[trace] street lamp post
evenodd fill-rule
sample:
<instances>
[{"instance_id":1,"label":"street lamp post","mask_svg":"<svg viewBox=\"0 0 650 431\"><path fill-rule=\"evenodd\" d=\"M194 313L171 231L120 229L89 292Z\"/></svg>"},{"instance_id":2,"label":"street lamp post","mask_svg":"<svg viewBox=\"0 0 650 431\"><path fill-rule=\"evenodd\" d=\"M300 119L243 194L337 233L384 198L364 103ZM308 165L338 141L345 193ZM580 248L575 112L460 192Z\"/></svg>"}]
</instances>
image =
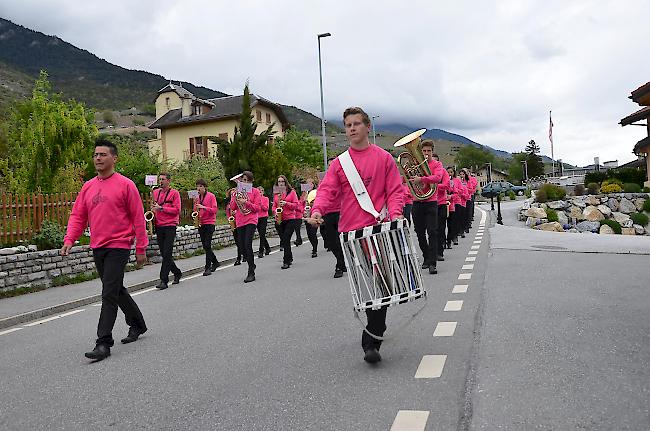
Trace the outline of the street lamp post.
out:
<instances>
[{"instance_id":1,"label":"street lamp post","mask_svg":"<svg viewBox=\"0 0 650 431\"><path fill-rule=\"evenodd\" d=\"M323 83L322 76L321 48L321 38L327 37L331 36L331 33L323 33L317 35L318 45L319 76L320 88L320 94L321 116L322 135L322 139L324 163L324 171L328 170L327 169L327 154L326 133L326 129L324 115Z\"/></svg>"},{"instance_id":2,"label":"street lamp post","mask_svg":"<svg viewBox=\"0 0 650 431\"><path fill-rule=\"evenodd\" d=\"M524 169L526 185L527 185L528 181L527 161L528 160L523 160L520 162L524 164Z\"/></svg>"},{"instance_id":3,"label":"street lamp post","mask_svg":"<svg viewBox=\"0 0 650 431\"><path fill-rule=\"evenodd\" d=\"M491 162L487 162L486 164L488 167L488 173L487 171L488 177L488 183L490 183L492 182L491 173ZM494 197L491 197L491 210L494 211Z\"/></svg>"},{"instance_id":4,"label":"street lamp post","mask_svg":"<svg viewBox=\"0 0 650 431\"><path fill-rule=\"evenodd\" d=\"M373 144L377 145L376 144L376 140L375 125L375 118L379 118L381 116L377 115L376 116L372 116L372 124L373 140Z\"/></svg>"}]
</instances>

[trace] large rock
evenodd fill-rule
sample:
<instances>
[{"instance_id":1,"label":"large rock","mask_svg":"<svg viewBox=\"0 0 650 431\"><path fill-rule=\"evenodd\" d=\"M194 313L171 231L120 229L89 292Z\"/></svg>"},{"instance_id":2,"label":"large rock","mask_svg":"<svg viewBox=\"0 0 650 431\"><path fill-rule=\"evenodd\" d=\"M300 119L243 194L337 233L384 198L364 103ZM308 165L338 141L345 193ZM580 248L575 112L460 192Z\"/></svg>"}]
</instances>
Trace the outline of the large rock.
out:
<instances>
[{"instance_id":1,"label":"large rock","mask_svg":"<svg viewBox=\"0 0 650 431\"><path fill-rule=\"evenodd\" d=\"M572 206L569 213L569 217L573 219L574 218L579 221L584 219L583 216L582 210L577 206Z\"/></svg>"},{"instance_id":2,"label":"large rock","mask_svg":"<svg viewBox=\"0 0 650 431\"><path fill-rule=\"evenodd\" d=\"M564 225L569 224L569 220L567 216L564 211L558 211L557 214L558 218L558 222L562 225Z\"/></svg>"},{"instance_id":3,"label":"large rock","mask_svg":"<svg viewBox=\"0 0 650 431\"><path fill-rule=\"evenodd\" d=\"M563 209L567 206L566 202L562 200L558 200L558 201L547 202L547 206L552 209Z\"/></svg>"},{"instance_id":4,"label":"large rock","mask_svg":"<svg viewBox=\"0 0 650 431\"><path fill-rule=\"evenodd\" d=\"M585 208L586 206L586 204L584 198L575 198L571 200L571 202L572 204L580 208Z\"/></svg>"},{"instance_id":5,"label":"large rock","mask_svg":"<svg viewBox=\"0 0 650 431\"><path fill-rule=\"evenodd\" d=\"M642 235L645 233L645 229L643 226L636 224L634 224L633 227L635 230L637 235Z\"/></svg>"},{"instance_id":6,"label":"large rock","mask_svg":"<svg viewBox=\"0 0 650 431\"><path fill-rule=\"evenodd\" d=\"M628 228L633 226L633 220L631 219L627 219L629 220L626 220L622 223L621 224L622 227L626 227Z\"/></svg>"},{"instance_id":7,"label":"large rock","mask_svg":"<svg viewBox=\"0 0 650 431\"><path fill-rule=\"evenodd\" d=\"M599 198L595 196L591 195L590 195L586 197L585 202L587 205L591 205L596 206L600 204L601 203Z\"/></svg>"},{"instance_id":8,"label":"large rock","mask_svg":"<svg viewBox=\"0 0 650 431\"><path fill-rule=\"evenodd\" d=\"M546 218L546 212L544 209L540 208L529 208L524 214L528 217L538 218L540 219L542 218Z\"/></svg>"},{"instance_id":9,"label":"large rock","mask_svg":"<svg viewBox=\"0 0 650 431\"><path fill-rule=\"evenodd\" d=\"M626 227L622 228L622 235L636 235L636 230L633 228L624 228Z\"/></svg>"},{"instance_id":10,"label":"large rock","mask_svg":"<svg viewBox=\"0 0 650 431\"><path fill-rule=\"evenodd\" d=\"M17 249L12 247L8 248L4 248L0 249L0 255L12 255L17 253Z\"/></svg>"},{"instance_id":11,"label":"large rock","mask_svg":"<svg viewBox=\"0 0 650 431\"><path fill-rule=\"evenodd\" d=\"M614 230L609 226L607 225L601 225L599 231L600 234L615 234Z\"/></svg>"},{"instance_id":12,"label":"large rock","mask_svg":"<svg viewBox=\"0 0 650 431\"><path fill-rule=\"evenodd\" d=\"M626 214L629 214L637 211L636 206L632 202L625 198L622 198L619 205L619 211Z\"/></svg>"},{"instance_id":13,"label":"large rock","mask_svg":"<svg viewBox=\"0 0 650 431\"><path fill-rule=\"evenodd\" d=\"M601 196L600 199L601 204L606 204L608 201L608 197L606 196Z\"/></svg>"},{"instance_id":14,"label":"large rock","mask_svg":"<svg viewBox=\"0 0 650 431\"><path fill-rule=\"evenodd\" d=\"M630 216L626 214L624 214L620 212L613 212L611 216L611 217L621 225L627 221L630 220Z\"/></svg>"},{"instance_id":15,"label":"large rock","mask_svg":"<svg viewBox=\"0 0 650 431\"><path fill-rule=\"evenodd\" d=\"M564 230L562 226L559 222L547 222L549 223L544 223L540 225L536 226L536 229L546 231L560 232L564 232Z\"/></svg>"},{"instance_id":16,"label":"large rock","mask_svg":"<svg viewBox=\"0 0 650 431\"><path fill-rule=\"evenodd\" d=\"M641 211L643 209L643 205L646 199L640 198L636 198L638 199L635 199L634 203L637 210L637 211Z\"/></svg>"},{"instance_id":17,"label":"large rock","mask_svg":"<svg viewBox=\"0 0 650 431\"><path fill-rule=\"evenodd\" d=\"M583 210L583 218L588 221L599 221L605 219L605 216L594 206L589 206Z\"/></svg>"},{"instance_id":18,"label":"large rock","mask_svg":"<svg viewBox=\"0 0 650 431\"><path fill-rule=\"evenodd\" d=\"M607 204L609 208L611 208L612 211L618 211L619 207L619 203L617 199L613 198L609 198Z\"/></svg>"},{"instance_id":19,"label":"large rock","mask_svg":"<svg viewBox=\"0 0 650 431\"><path fill-rule=\"evenodd\" d=\"M609 208L609 206L600 204L602 205L598 205L597 208L605 217L609 217L610 216L612 212L611 208Z\"/></svg>"},{"instance_id":20,"label":"large rock","mask_svg":"<svg viewBox=\"0 0 650 431\"><path fill-rule=\"evenodd\" d=\"M596 221L582 221L576 225L576 228L581 232L589 232L598 231L600 227L600 223Z\"/></svg>"},{"instance_id":21,"label":"large rock","mask_svg":"<svg viewBox=\"0 0 650 431\"><path fill-rule=\"evenodd\" d=\"M528 217L525 224L527 227L531 227L531 228L537 225L539 220L540 220L539 218L529 217Z\"/></svg>"}]
</instances>

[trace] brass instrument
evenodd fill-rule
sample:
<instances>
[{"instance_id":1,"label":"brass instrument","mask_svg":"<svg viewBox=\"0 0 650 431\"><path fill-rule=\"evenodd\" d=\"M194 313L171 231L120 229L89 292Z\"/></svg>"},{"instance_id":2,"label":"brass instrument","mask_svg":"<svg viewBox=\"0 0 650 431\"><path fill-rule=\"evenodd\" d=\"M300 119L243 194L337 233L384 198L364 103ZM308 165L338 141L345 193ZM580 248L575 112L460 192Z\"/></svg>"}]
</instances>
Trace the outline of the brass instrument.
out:
<instances>
[{"instance_id":1,"label":"brass instrument","mask_svg":"<svg viewBox=\"0 0 650 431\"><path fill-rule=\"evenodd\" d=\"M398 155L397 162L401 175L405 178L408 188L416 200L425 200L431 197L436 191L437 186L423 183L417 184L413 182L412 177L419 177L430 176L431 172L426 159L424 157L419 147L421 141L420 136L426 132L426 129L421 129L401 138L396 142L393 147L404 147L404 151Z\"/></svg>"},{"instance_id":2,"label":"brass instrument","mask_svg":"<svg viewBox=\"0 0 650 431\"><path fill-rule=\"evenodd\" d=\"M201 225L201 223L198 210L191 213L191 216L194 221L194 226L196 227L200 227Z\"/></svg>"},{"instance_id":3,"label":"brass instrument","mask_svg":"<svg viewBox=\"0 0 650 431\"><path fill-rule=\"evenodd\" d=\"M311 209L314 201L316 197L316 191L315 189L310 191L307 195L306 203L307 203L304 210L304 214L303 214L305 218L309 218L311 214Z\"/></svg>"},{"instance_id":4,"label":"brass instrument","mask_svg":"<svg viewBox=\"0 0 650 431\"><path fill-rule=\"evenodd\" d=\"M243 199L248 200L248 195L246 192L242 191L243 192L236 191L235 198L235 200L239 209L239 210L243 215L247 215L251 213L251 210L243 205L237 200L239 199Z\"/></svg>"},{"instance_id":5,"label":"brass instrument","mask_svg":"<svg viewBox=\"0 0 650 431\"><path fill-rule=\"evenodd\" d=\"M236 226L235 217L231 215L231 216L228 217L228 221L232 230L235 230L236 228Z\"/></svg>"},{"instance_id":6,"label":"brass instrument","mask_svg":"<svg viewBox=\"0 0 650 431\"><path fill-rule=\"evenodd\" d=\"M282 220L283 207L279 207L277 209L276 207L275 218L277 224L281 224Z\"/></svg>"},{"instance_id":7,"label":"brass instrument","mask_svg":"<svg viewBox=\"0 0 650 431\"><path fill-rule=\"evenodd\" d=\"M144 213L144 218L147 223L147 229L149 236L153 235L153 228L154 212L152 211L148 211Z\"/></svg>"}]
</instances>

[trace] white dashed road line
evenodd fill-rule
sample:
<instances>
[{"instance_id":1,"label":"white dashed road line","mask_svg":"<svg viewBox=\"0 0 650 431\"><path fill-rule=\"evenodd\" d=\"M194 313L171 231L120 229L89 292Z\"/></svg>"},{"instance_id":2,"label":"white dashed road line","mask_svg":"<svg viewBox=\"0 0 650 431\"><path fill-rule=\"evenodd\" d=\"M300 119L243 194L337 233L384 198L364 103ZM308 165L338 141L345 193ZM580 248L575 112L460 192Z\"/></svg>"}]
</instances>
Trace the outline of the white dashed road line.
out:
<instances>
[{"instance_id":1,"label":"white dashed road line","mask_svg":"<svg viewBox=\"0 0 650 431\"><path fill-rule=\"evenodd\" d=\"M473 264L466 264L464 265L463 265L461 269L464 270L473 270L474 266Z\"/></svg>"},{"instance_id":2,"label":"white dashed road line","mask_svg":"<svg viewBox=\"0 0 650 431\"><path fill-rule=\"evenodd\" d=\"M466 257L465 260L467 262L472 262L476 261L476 257L474 256L472 257Z\"/></svg>"},{"instance_id":3,"label":"white dashed road line","mask_svg":"<svg viewBox=\"0 0 650 431\"><path fill-rule=\"evenodd\" d=\"M441 375L446 361L447 355L425 355L422 359L415 374L415 378L439 378Z\"/></svg>"},{"instance_id":4,"label":"white dashed road line","mask_svg":"<svg viewBox=\"0 0 650 431\"><path fill-rule=\"evenodd\" d=\"M452 290L452 293L466 293L469 286L469 285L464 284L466 285L455 285Z\"/></svg>"},{"instance_id":5,"label":"white dashed road line","mask_svg":"<svg viewBox=\"0 0 650 431\"><path fill-rule=\"evenodd\" d=\"M156 290L156 288L154 287L146 289L145 289L131 294L132 297L135 296L146 293L152 291ZM98 304L101 305L101 304L102 303ZM94 306L96 306L95 304Z\"/></svg>"},{"instance_id":6,"label":"white dashed road line","mask_svg":"<svg viewBox=\"0 0 650 431\"><path fill-rule=\"evenodd\" d=\"M458 275L458 280L467 280L471 279L472 273L462 273Z\"/></svg>"},{"instance_id":7,"label":"white dashed road line","mask_svg":"<svg viewBox=\"0 0 650 431\"><path fill-rule=\"evenodd\" d=\"M457 324L457 322L454 321L450 322L438 322L433 334L434 337L449 337L454 335Z\"/></svg>"},{"instance_id":8,"label":"white dashed road line","mask_svg":"<svg viewBox=\"0 0 650 431\"><path fill-rule=\"evenodd\" d=\"M463 301L461 300L451 300L446 302L446 304L443 311L461 311L463 303Z\"/></svg>"},{"instance_id":9,"label":"white dashed road line","mask_svg":"<svg viewBox=\"0 0 650 431\"><path fill-rule=\"evenodd\" d=\"M9 330L0 331L0 335L4 335L7 334L23 329L22 327L15 327L17 328L7 329Z\"/></svg>"},{"instance_id":10,"label":"white dashed road line","mask_svg":"<svg viewBox=\"0 0 650 431\"><path fill-rule=\"evenodd\" d=\"M474 255L478 254L478 250L470 250L468 253L468 255Z\"/></svg>"},{"instance_id":11,"label":"white dashed road line","mask_svg":"<svg viewBox=\"0 0 650 431\"><path fill-rule=\"evenodd\" d=\"M428 411L404 410L399 410L389 431L425 431L427 421L430 412Z\"/></svg>"}]
</instances>

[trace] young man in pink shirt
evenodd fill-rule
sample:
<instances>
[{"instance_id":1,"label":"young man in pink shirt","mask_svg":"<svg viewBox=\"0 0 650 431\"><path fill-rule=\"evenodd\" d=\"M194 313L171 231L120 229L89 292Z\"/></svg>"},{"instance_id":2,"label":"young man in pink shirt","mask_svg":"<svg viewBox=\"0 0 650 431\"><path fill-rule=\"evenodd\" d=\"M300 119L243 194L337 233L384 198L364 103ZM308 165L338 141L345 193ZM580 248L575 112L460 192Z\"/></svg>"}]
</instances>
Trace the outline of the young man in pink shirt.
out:
<instances>
[{"instance_id":1,"label":"young man in pink shirt","mask_svg":"<svg viewBox=\"0 0 650 431\"><path fill-rule=\"evenodd\" d=\"M215 195L207 190L207 181L201 178L197 180L195 184L199 195L195 200L194 205L194 211L198 212L198 216L200 221L200 225L198 229L199 234L206 257L205 269L203 275L208 276L215 271L221 265L212 249L212 238L215 230L216 216L218 210L217 201Z\"/></svg>"},{"instance_id":2,"label":"young man in pink shirt","mask_svg":"<svg viewBox=\"0 0 650 431\"><path fill-rule=\"evenodd\" d=\"M245 283L251 282L255 280L255 268L253 246L253 238L258 222L258 216L261 200L261 195L258 189L252 187L250 192L233 192L231 195L230 208L234 213L236 221L238 239L244 258L248 265L248 272L247 276L244 280ZM252 172L248 171L244 171L239 181L242 183L252 183L254 178Z\"/></svg>"},{"instance_id":3,"label":"young man in pink shirt","mask_svg":"<svg viewBox=\"0 0 650 431\"><path fill-rule=\"evenodd\" d=\"M446 241L445 229L447 222L447 193L450 187L450 178L448 172L443 168L441 172L442 174L442 178L436 189L436 194L438 207L437 220L437 261L444 261L444 252ZM439 157L435 152L432 156L434 160L439 161Z\"/></svg>"},{"instance_id":4,"label":"young man in pink shirt","mask_svg":"<svg viewBox=\"0 0 650 431\"><path fill-rule=\"evenodd\" d=\"M123 285L124 270L130 255L130 249L136 239L136 265L143 265L147 259L145 253L148 242L145 226L143 206L137 189L134 183L114 170L117 159L117 148L112 142L105 140L96 140L93 161L98 175L84 184L73 206L60 254L65 257L88 225L91 229L91 246L97 271L102 282L102 303L98 325L96 347L91 351L84 354L88 358L98 361L110 356L110 348L114 343L112 332L117 315L118 306L123 312L129 329L128 335L120 341L126 344L137 340L147 329L142 313Z\"/></svg>"},{"instance_id":5,"label":"young man in pink shirt","mask_svg":"<svg viewBox=\"0 0 650 431\"><path fill-rule=\"evenodd\" d=\"M169 173L161 173L159 176L159 181L162 187L153 192L153 203L150 209L155 213L156 233L157 241L161 255L163 260L161 265L160 276L160 282L156 287L161 290L168 287L169 274L170 270L174 275L174 279L172 284L178 284L182 275L182 271L177 267L173 259L173 248L176 235L176 227L179 223L181 207L181 202L180 195L178 191L170 187L171 177Z\"/></svg>"},{"instance_id":6,"label":"young man in pink shirt","mask_svg":"<svg viewBox=\"0 0 650 431\"><path fill-rule=\"evenodd\" d=\"M350 146L348 151L371 200L377 212L386 206L390 220L402 218L403 201L401 179L396 163L390 153L369 142L368 137L371 125L369 117L360 107L346 109L343 115L345 130ZM322 214L327 214L340 202L339 232L347 232L376 224L381 220L376 220L374 216L361 208L340 163L339 157L331 163L323 180L320 184L312 211L312 216L316 224L322 223ZM367 331L381 337L386 329L386 306L378 310L367 310ZM369 363L375 363L381 360L379 350L382 342L363 331L362 336L362 347L365 353L364 360Z\"/></svg>"}]
</instances>

